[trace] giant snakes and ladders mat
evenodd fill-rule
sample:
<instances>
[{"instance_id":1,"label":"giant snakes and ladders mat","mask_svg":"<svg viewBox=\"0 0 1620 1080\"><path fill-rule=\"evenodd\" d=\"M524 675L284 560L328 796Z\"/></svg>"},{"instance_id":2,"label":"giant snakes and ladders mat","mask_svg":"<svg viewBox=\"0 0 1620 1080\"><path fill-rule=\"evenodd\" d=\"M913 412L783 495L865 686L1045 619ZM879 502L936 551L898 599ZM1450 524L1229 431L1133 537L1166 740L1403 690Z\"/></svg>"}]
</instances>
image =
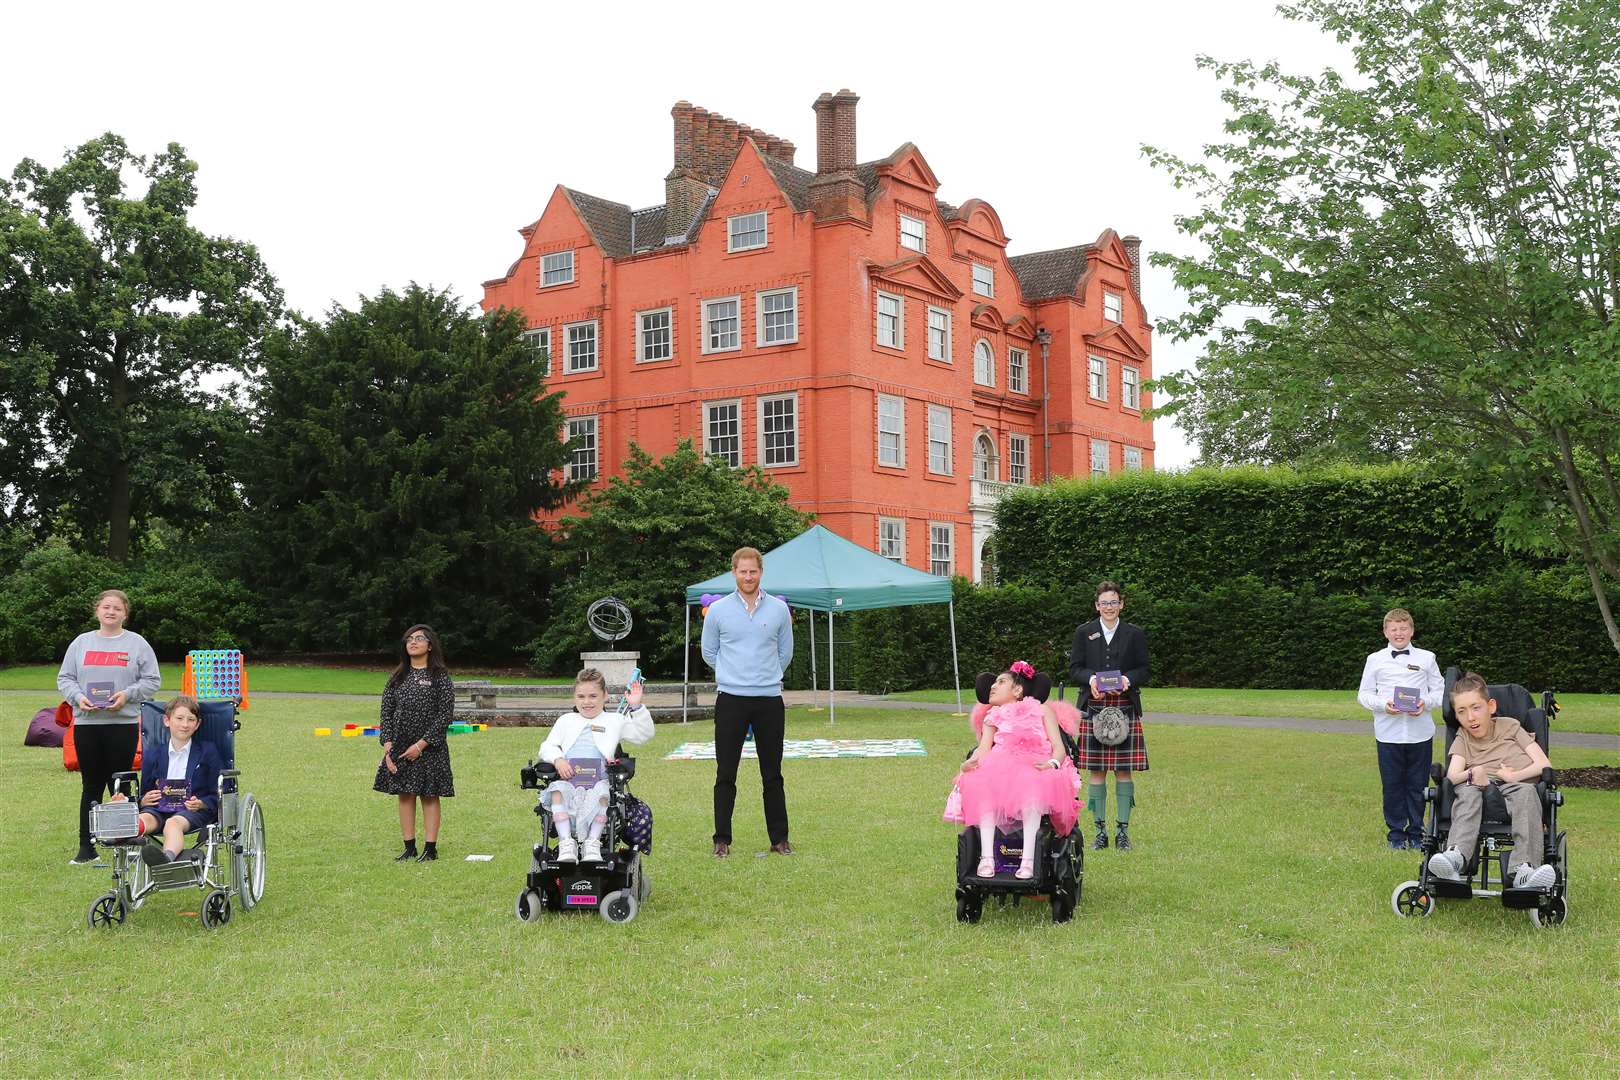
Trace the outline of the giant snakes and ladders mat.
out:
<instances>
[{"instance_id":1,"label":"giant snakes and ladders mat","mask_svg":"<svg viewBox=\"0 0 1620 1080\"><path fill-rule=\"evenodd\" d=\"M921 739L895 739L829 739L785 740L784 759L847 758L882 758L927 755ZM715 759L715 742L683 742L665 756L665 760L700 760L709 761ZM754 741L750 740L743 745L742 758L758 758Z\"/></svg>"}]
</instances>

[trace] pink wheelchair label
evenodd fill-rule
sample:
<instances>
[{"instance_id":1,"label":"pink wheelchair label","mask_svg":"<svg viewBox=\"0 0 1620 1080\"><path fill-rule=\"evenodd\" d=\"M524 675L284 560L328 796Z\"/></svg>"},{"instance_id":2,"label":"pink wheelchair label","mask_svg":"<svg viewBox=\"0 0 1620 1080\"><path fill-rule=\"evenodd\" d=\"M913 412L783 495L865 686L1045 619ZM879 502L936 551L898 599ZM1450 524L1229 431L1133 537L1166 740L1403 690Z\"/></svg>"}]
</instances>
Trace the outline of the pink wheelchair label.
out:
<instances>
[{"instance_id":1,"label":"pink wheelchair label","mask_svg":"<svg viewBox=\"0 0 1620 1080\"><path fill-rule=\"evenodd\" d=\"M591 895L570 895L566 897L566 903L572 906L593 906L597 904L597 900L595 896Z\"/></svg>"}]
</instances>

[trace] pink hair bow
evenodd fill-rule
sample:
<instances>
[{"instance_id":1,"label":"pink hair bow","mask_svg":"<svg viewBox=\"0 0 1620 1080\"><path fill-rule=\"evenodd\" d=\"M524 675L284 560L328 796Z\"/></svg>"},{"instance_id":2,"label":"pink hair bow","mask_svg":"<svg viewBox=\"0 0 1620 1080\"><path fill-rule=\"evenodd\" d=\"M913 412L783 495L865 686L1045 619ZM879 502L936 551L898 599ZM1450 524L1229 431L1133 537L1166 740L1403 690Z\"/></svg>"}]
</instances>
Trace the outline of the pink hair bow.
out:
<instances>
[{"instance_id":1,"label":"pink hair bow","mask_svg":"<svg viewBox=\"0 0 1620 1080\"><path fill-rule=\"evenodd\" d=\"M1035 669L1026 661L1021 660L1013 662L1008 669L1026 679L1033 678L1036 673Z\"/></svg>"}]
</instances>

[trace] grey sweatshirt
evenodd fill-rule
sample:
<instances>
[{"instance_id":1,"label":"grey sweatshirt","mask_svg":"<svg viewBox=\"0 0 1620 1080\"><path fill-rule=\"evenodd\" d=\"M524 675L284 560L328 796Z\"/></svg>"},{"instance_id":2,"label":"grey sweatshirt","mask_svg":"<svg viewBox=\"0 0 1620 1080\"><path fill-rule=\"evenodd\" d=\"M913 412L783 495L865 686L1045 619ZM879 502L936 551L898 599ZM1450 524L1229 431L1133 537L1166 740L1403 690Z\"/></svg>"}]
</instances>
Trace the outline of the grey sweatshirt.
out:
<instances>
[{"instance_id":1,"label":"grey sweatshirt","mask_svg":"<svg viewBox=\"0 0 1620 1080\"><path fill-rule=\"evenodd\" d=\"M159 667L150 645L139 635L126 629L114 637L104 637L96 630L79 635L68 648L58 675L57 686L64 699L74 705L75 725L90 726L138 722L140 704L153 698L161 684ZM89 697L89 685L111 683L109 694L127 693L127 700L121 709L81 709L78 699L82 696Z\"/></svg>"}]
</instances>

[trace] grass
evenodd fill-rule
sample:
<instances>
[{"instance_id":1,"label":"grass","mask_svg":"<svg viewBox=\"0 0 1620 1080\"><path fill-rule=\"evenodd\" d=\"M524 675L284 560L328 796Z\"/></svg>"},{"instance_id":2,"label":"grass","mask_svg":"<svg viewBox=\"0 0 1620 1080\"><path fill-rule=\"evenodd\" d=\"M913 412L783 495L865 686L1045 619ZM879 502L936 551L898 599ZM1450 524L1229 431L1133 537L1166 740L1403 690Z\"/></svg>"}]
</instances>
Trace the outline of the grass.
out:
<instances>
[{"instance_id":1,"label":"grass","mask_svg":"<svg viewBox=\"0 0 1620 1080\"><path fill-rule=\"evenodd\" d=\"M311 728L372 719L369 701L265 699L245 714L238 760L267 813L269 884L262 906L217 932L197 927L195 892L157 894L121 928L91 933L82 913L111 878L105 870L69 868L78 786L53 751L0 745L0 768L11 795L0 859L0 964L12 974L0 989L0 1076L134 1073L266 1075L769 1074L859 1075L1410 1074L1437 1071L1612 1076L1620 1043L1614 927L1620 916L1620 823L1607 793L1570 790L1564 812L1577 874L1571 923L1543 932L1491 901L1445 904L1428 920L1399 921L1389 908L1390 890L1417 870L1414 855L1383 851L1376 768L1363 737L1179 726L1151 730L1154 769L1140 778L1135 853L1092 856L1076 922L1053 927L1043 905L987 911L977 927L954 922L954 835L938 814L968 740L963 720L934 714L840 708L837 725L795 708L789 736L922 737L927 758L787 762L795 857L765 857L757 772L744 764L732 859L709 858L711 764L660 760L678 741L711 737L710 725L661 726L634 786L657 812L652 898L636 922L615 928L592 916L554 916L528 926L511 916L536 824L516 771L541 741L536 729L496 729L452 739L458 797L447 801L440 863L398 865L394 801L369 791L379 752L373 740L312 737ZM0 717L16 732L30 706L0 698ZM1569 751L1554 758L1568 766L1605 761L1602 751ZM1529 1038L1496 1038L1504 1016ZM178 1036L172 1014L207 1036Z\"/></svg>"},{"instance_id":2,"label":"grass","mask_svg":"<svg viewBox=\"0 0 1620 1080\"><path fill-rule=\"evenodd\" d=\"M248 668L250 697L253 692L281 692L347 694L380 694L382 684L394 666L381 664L371 667L331 667L303 664L253 663L250 658ZM0 690L54 690L59 665L18 665L0 668ZM459 668L455 672L458 677L484 679L503 684L568 684L572 679L565 677L543 677L527 678ZM183 663L161 663L162 686L175 689L181 685Z\"/></svg>"},{"instance_id":3,"label":"grass","mask_svg":"<svg viewBox=\"0 0 1620 1080\"><path fill-rule=\"evenodd\" d=\"M1278 690L1148 687L1143 690L1144 713L1162 712L1201 715L1230 715L1268 717L1285 717L1370 723L1370 715L1356 703L1354 692L1334 690ZM1559 693L1560 712L1555 730L1620 734L1620 695L1608 694ZM896 700L954 703L955 691L946 689L916 691L889 695ZM971 700L971 686L964 691L964 701Z\"/></svg>"}]
</instances>

